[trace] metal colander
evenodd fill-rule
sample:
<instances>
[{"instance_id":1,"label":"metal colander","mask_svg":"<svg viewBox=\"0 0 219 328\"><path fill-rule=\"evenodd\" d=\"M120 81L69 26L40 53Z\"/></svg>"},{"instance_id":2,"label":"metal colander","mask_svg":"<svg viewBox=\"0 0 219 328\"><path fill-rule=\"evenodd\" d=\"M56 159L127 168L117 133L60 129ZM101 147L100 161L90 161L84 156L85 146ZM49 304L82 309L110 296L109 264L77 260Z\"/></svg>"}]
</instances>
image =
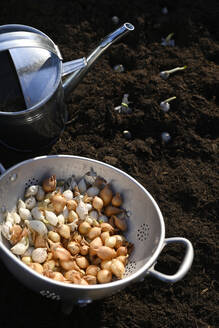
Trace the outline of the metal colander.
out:
<instances>
[{"instance_id":1,"label":"metal colander","mask_svg":"<svg viewBox=\"0 0 219 328\"><path fill-rule=\"evenodd\" d=\"M24 264L10 252L8 242L2 238L0 241L0 255L8 268L21 282L42 295L48 298L59 300L70 301L74 303L83 304L89 303L93 300L106 297L121 290L131 283L141 281L148 273L166 282L174 282L180 280L188 272L193 260L193 248L191 244L187 239L178 237L165 239L165 226L162 214L157 204L148 191L132 177L120 170L105 163L82 157L63 155L57 155L53 156L44 156L28 160L16 165L1 175L0 180L0 207L1 213L15 209L18 198L23 198L25 188L33 184L41 183L43 179L54 174L56 175L57 179L66 179L73 175L78 179L88 172L92 170L112 185L113 189L121 194L124 200L123 207L127 210L128 220L128 231L126 235L127 239L134 244L134 250L131 255L127 264L124 278L107 284L88 285L88 286L66 284L52 280L38 274ZM181 265L176 274L172 275L167 275L155 270L154 266L159 255L165 245L174 242L183 243L186 247L186 253Z\"/></svg>"}]
</instances>

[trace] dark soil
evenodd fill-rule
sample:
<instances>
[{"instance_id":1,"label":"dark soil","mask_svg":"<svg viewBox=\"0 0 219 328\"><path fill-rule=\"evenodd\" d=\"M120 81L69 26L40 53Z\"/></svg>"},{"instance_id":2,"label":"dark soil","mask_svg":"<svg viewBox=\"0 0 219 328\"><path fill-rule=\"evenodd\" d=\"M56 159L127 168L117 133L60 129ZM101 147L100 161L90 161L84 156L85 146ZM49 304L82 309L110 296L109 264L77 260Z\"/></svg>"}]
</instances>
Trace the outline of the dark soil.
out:
<instances>
[{"instance_id":1,"label":"dark soil","mask_svg":"<svg viewBox=\"0 0 219 328\"><path fill-rule=\"evenodd\" d=\"M219 31L218 27L219 9L218 1L191 0L178 1L163 0L145 1L141 0L129 1L100 0L56 1L13 1L9 0L0 2L0 25L14 23L34 26L47 34L58 44L65 61L86 56L98 44L99 40L117 27L112 21L112 16L118 16L121 24L129 20L135 27L135 31L111 47L100 59L92 70L85 78L71 96L67 103L70 122L64 132L53 146L41 152L25 153L13 152L1 147L1 162L7 168L25 159L46 154L66 154L79 155L103 161L123 170L135 178L150 192L157 202L164 216L166 228L166 237L180 236L189 239L194 246L195 254L193 265L187 275L180 281L174 284L166 284L148 276L144 281L131 286L109 298L94 302L86 307L75 307L72 313L67 317L60 312L60 303L43 298L23 286L10 274L2 263L0 268L1 278L1 306L0 327L87 327L91 325L95 327L133 328L138 327L178 327L211 328L219 326L218 309L219 294L218 272L218 179L219 115L218 111L219 95ZM182 259L183 250L175 244L165 248L159 258L157 269L170 274L176 271ZM114 107L120 105L124 93L128 93L132 113L126 114L114 111ZM187 69L172 75L167 81L158 76L160 71L186 65ZM177 99L170 103L171 109L165 114L159 107L160 102L175 95ZM173 33L174 47L161 45L161 38ZM171 140L167 143L162 142L161 135L165 130L171 135ZM114 72L113 67L118 64L123 64L125 69L123 73ZM131 139L127 140L123 135L124 130L131 131ZM168 9L168 14L162 14L162 9L165 5Z\"/></svg>"}]
</instances>

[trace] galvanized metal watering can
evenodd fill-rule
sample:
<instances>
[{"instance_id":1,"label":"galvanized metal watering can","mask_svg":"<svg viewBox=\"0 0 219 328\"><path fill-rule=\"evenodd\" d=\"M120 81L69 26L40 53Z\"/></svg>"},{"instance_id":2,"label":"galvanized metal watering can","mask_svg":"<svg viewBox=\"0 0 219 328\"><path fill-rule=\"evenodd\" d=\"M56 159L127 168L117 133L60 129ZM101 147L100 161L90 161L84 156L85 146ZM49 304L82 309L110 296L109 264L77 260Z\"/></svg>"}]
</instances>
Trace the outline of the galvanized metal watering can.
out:
<instances>
[{"instance_id":1,"label":"galvanized metal watering can","mask_svg":"<svg viewBox=\"0 0 219 328\"><path fill-rule=\"evenodd\" d=\"M64 100L79 83L102 53L113 43L135 28L131 23L126 23L104 38L93 52L86 58L82 58L63 63L63 58L57 45L44 33L32 27L14 24L0 26L0 142L10 148L22 151L32 151L54 143L64 129L67 118L67 112ZM66 76L65 81L62 78Z\"/></svg>"}]
</instances>

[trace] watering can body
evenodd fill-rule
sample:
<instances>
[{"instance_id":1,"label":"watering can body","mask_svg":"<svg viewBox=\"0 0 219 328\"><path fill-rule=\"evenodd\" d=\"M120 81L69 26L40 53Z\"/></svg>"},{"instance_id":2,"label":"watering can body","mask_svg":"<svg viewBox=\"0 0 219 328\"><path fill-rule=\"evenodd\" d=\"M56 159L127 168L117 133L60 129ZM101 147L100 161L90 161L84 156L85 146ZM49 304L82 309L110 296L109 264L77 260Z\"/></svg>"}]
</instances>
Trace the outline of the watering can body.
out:
<instances>
[{"instance_id":1,"label":"watering can body","mask_svg":"<svg viewBox=\"0 0 219 328\"><path fill-rule=\"evenodd\" d=\"M0 84L1 88L0 97L0 142L7 147L20 151L27 151L27 152L46 147L56 141L64 129L68 115L65 100L76 87L87 73L99 57L109 46L134 28L129 22L125 24L104 38L96 49L86 58L82 58L63 63L63 59L58 47L46 34L34 28L29 26L13 24L0 26L0 62L2 66L0 77Z\"/></svg>"}]
</instances>

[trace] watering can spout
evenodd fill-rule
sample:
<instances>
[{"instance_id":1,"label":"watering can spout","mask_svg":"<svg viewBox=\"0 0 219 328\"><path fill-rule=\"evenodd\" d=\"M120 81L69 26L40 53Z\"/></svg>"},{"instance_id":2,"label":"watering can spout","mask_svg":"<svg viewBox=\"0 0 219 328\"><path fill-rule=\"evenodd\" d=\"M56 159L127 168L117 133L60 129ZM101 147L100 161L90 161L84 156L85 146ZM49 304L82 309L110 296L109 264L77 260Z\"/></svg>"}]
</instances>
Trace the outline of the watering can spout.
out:
<instances>
[{"instance_id":1,"label":"watering can spout","mask_svg":"<svg viewBox=\"0 0 219 328\"><path fill-rule=\"evenodd\" d=\"M62 70L62 77L63 77L72 73L73 72L77 71L83 68L87 65L87 61L85 57L82 58L66 62L63 63Z\"/></svg>"},{"instance_id":2,"label":"watering can spout","mask_svg":"<svg viewBox=\"0 0 219 328\"><path fill-rule=\"evenodd\" d=\"M125 23L120 27L113 32L108 35L102 40L98 46L86 59L84 58L78 60L79 68L72 73L63 83L64 92L65 94L65 98L69 97L70 92L74 90L90 69L102 53L112 44L128 33L134 30L134 26L133 25L129 23ZM68 64L64 62L64 68L63 72L67 72L65 75L69 73L67 69ZM70 63L76 64L74 62L68 62L70 66L71 65ZM70 72L71 68L69 68Z\"/></svg>"}]
</instances>

